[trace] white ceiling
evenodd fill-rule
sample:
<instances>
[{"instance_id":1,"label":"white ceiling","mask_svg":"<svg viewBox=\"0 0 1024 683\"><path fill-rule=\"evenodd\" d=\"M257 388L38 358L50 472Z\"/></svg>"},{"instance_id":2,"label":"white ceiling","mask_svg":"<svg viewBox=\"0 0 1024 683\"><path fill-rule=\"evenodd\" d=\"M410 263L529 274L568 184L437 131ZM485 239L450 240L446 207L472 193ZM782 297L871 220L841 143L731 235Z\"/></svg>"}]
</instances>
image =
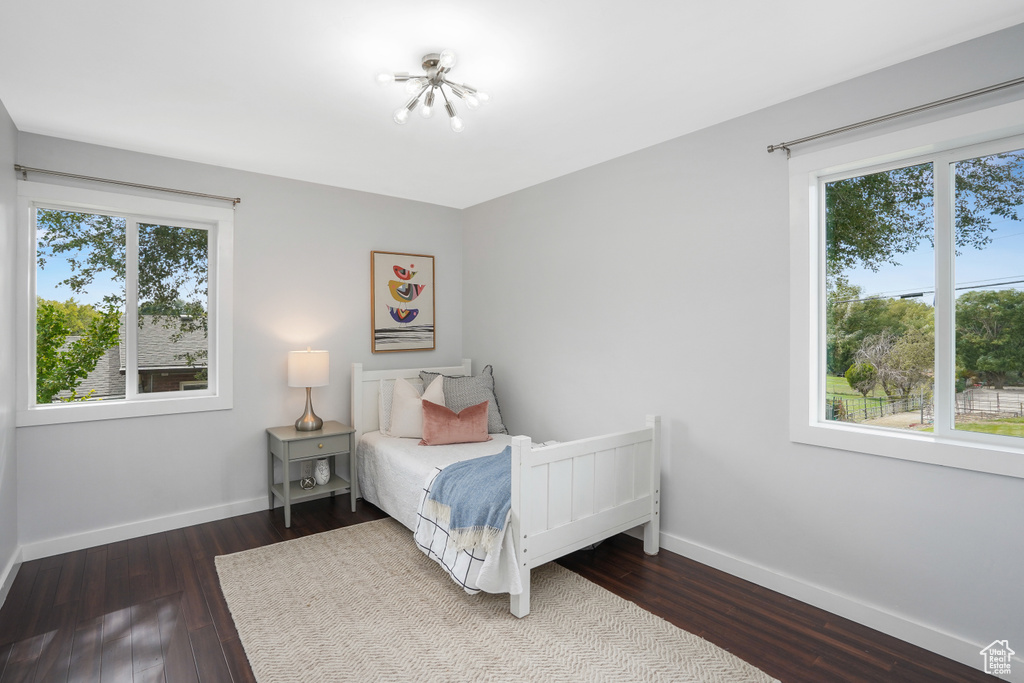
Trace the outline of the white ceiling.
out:
<instances>
[{"instance_id":1,"label":"white ceiling","mask_svg":"<svg viewBox=\"0 0 1024 683\"><path fill-rule=\"evenodd\" d=\"M1022 0L647 0L447 0L412 2L405 0L0 0L0 95L19 130L463 208L964 40L1024 22ZM448 47L459 56L450 78L490 92L492 101L475 111L462 111L466 130L452 134L442 111L427 121L415 114L400 127L390 117L407 96L401 86L379 87L373 78L379 70L418 71L421 55Z\"/></svg>"}]
</instances>

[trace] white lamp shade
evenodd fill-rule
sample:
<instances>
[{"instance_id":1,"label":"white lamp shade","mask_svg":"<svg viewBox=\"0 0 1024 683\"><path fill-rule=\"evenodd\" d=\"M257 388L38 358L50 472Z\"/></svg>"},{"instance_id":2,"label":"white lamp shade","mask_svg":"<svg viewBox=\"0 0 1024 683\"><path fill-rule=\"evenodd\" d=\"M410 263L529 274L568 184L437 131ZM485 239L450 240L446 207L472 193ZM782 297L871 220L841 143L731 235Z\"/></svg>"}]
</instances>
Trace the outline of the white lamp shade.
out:
<instances>
[{"instance_id":1,"label":"white lamp shade","mask_svg":"<svg viewBox=\"0 0 1024 683\"><path fill-rule=\"evenodd\" d=\"M329 385L329 352L325 350L308 350L302 351L295 351L289 352L288 361L288 386L293 387L316 387Z\"/></svg>"}]
</instances>

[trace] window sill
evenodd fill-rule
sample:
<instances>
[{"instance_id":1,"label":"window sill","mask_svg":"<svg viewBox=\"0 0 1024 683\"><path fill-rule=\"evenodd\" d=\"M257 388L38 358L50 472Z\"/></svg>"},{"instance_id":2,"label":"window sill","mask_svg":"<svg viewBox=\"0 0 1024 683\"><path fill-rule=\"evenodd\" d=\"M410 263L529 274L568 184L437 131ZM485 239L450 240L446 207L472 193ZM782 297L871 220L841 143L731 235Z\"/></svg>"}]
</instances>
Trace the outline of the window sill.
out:
<instances>
[{"instance_id":1,"label":"window sill","mask_svg":"<svg viewBox=\"0 0 1024 683\"><path fill-rule=\"evenodd\" d=\"M162 415L225 410L232 409L232 401L230 396L194 396L182 397L177 396L129 401L114 400L106 402L98 401L90 403L60 404L37 406L20 409L16 416L16 427L26 427Z\"/></svg>"},{"instance_id":2,"label":"window sill","mask_svg":"<svg viewBox=\"0 0 1024 683\"><path fill-rule=\"evenodd\" d=\"M864 427L848 423L818 423L814 424L791 425L791 440L800 443L896 459L1017 478L1024 478L1024 446L1012 443L1020 440L1007 437L1007 443L993 441L979 442L966 438L951 438L934 434L876 427Z\"/></svg>"}]
</instances>

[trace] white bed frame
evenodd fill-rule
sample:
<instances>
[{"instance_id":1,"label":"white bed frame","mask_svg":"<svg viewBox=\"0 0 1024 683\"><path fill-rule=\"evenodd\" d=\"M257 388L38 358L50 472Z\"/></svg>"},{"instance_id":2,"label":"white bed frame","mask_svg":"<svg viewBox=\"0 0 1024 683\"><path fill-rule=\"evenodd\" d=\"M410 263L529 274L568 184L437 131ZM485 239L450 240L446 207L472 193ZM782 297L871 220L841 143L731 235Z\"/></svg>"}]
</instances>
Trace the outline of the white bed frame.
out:
<instances>
[{"instance_id":1,"label":"white bed frame","mask_svg":"<svg viewBox=\"0 0 1024 683\"><path fill-rule=\"evenodd\" d=\"M521 574L523 594L511 596L510 610L516 617L524 617L530 612L530 571L534 568L631 528L643 525L644 551L652 555L659 552L660 464L660 416L647 416L645 427L635 431L610 434L534 448L529 436L512 437L512 485L511 522L516 556ZM376 431L379 420L378 397L381 380L404 378L417 380L421 369L456 377L471 374L471 361L464 358L462 366L366 371L357 363L352 365L352 424L357 442L364 432ZM353 473L353 497L358 495L356 477Z\"/></svg>"}]
</instances>

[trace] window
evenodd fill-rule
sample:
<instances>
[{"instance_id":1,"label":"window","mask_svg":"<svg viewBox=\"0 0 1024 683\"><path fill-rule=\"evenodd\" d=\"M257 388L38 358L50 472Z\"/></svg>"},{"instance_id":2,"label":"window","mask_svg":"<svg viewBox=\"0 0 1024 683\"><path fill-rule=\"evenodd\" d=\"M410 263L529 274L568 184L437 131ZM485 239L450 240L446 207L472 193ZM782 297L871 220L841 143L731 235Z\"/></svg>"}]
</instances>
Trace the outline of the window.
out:
<instances>
[{"instance_id":1,"label":"window","mask_svg":"<svg viewBox=\"0 0 1024 683\"><path fill-rule=\"evenodd\" d=\"M875 426L924 430L933 420L935 341L933 305L934 277L933 163L924 163L834 180L820 180L824 209L824 235L825 367L824 380L825 419Z\"/></svg>"},{"instance_id":2,"label":"window","mask_svg":"<svg viewBox=\"0 0 1024 683\"><path fill-rule=\"evenodd\" d=\"M231 237L233 210L222 208L21 181L19 185L19 209L25 223L21 248L24 292L20 315L20 364L18 425L28 425L231 408Z\"/></svg>"},{"instance_id":3,"label":"window","mask_svg":"<svg viewBox=\"0 0 1024 683\"><path fill-rule=\"evenodd\" d=\"M797 441L900 458L1024 477L1024 139L1019 122L1024 103L1018 102L798 157L791 161L792 334L791 436Z\"/></svg>"}]
</instances>

